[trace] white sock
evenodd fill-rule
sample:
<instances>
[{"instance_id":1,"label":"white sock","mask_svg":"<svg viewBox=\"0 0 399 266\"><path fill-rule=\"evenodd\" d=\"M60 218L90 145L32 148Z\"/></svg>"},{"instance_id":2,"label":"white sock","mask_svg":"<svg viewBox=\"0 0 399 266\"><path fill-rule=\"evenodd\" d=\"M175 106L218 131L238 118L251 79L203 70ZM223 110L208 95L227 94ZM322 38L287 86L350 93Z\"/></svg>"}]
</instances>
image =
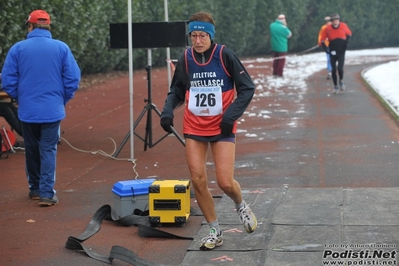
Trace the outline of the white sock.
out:
<instances>
[{"instance_id":1,"label":"white sock","mask_svg":"<svg viewBox=\"0 0 399 266\"><path fill-rule=\"evenodd\" d=\"M217 235L220 235L220 227L218 221L219 220L215 220L215 221L208 223L208 224L210 228L210 229L215 228L217 232Z\"/></svg>"},{"instance_id":2,"label":"white sock","mask_svg":"<svg viewBox=\"0 0 399 266\"><path fill-rule=\"evenodd\" d=\"M235 204L235 206L237 210L237 211L241 208L246 206L247 205L245 201L243 199L242 202L239 204Z\"/></svg>"}]
</instances>

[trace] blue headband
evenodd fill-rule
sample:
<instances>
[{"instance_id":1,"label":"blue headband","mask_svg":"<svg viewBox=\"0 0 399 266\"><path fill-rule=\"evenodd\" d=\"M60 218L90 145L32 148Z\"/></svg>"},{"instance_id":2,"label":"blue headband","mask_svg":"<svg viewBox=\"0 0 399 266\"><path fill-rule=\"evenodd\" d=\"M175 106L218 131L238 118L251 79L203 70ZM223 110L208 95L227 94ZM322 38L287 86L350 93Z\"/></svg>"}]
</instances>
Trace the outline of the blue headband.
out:
<instances>
[{"instance_id":1,"label":"blue headband","mask_svg":"<svg viewBox=\"0 0 399 266\"><path fill-rule=\"evenodd\" d=\"M189 33L191 33L193 31L202 31L207 33L210 35L210 39L213 40L215 33L215 28L213 24L208 22L198 21L193 21L189 23Z\"/></svg>"}]
</instances>

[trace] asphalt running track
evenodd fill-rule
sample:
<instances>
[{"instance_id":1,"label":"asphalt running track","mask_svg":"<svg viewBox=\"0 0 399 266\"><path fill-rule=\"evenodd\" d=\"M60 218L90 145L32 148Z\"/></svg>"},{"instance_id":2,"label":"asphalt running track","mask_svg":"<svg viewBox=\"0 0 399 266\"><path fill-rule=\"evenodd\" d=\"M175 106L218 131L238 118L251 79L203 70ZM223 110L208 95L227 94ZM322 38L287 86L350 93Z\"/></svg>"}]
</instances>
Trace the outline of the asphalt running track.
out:
<instances>
[{"instance_id":1,"label":"asphalt running track","mask_svg":"<svg viewBox=\"0 0 399 266\"><path fill-rule=\"evenodd\" d=\"M363 81L360 74L367 65L346 66L346 92L336 95L331 94L331 81L326 81L324 73L317 73L307 80L307 91L293 92L291 88L281 87L268 90L267 97L255 97L241 121L237 144L236 176L260 220L260 230L255 234L239 237L240 241L233 241L234 237L227 234L223 248L210 252L196 252L196 244L204 234L203 216L192 216L184 227L164 226L160 229L174 234L193 237L195 241L174 239L144 238L139 236L137 227L124 227L105 220L99 232L83 244L100 254L108 254L113 245L120 245L134 252L141 258L153 263L169 265L214 265L227 262L231 265L243 265L241 260L230 256L229 249L251 249L257 259L246 265L301 265L305 262L320 261L321 245L329 242L356 241L360 243L381 242L397 243L399 210L396 203L397 174L399 169L397 162L398 126L395 120ZM112 185L121 180L153 177L167 179L188 178L183 145L172 135L145 151L143 142L135 137L135 164L122 159L130 157L129 142L125 145L115 161L100 154L102 150L110 155L129 131L128 77L120 76L79 91L67 107L67 118L62 123L62 141L59 147L57 167L57 191L61 202L57 206L46 208L39 207L36 201L29 200L24 169L24 156L21 150L0 161L2 179L0 213L1 265L104 265L79 252L69 250L64 247L68 236L78 236L84 231L92 216L101 206L112 203ZM221 222L227 231L240 228L230 203L216 186L211 155L209 161L209 186L216 198ZM146 71L137 71L134 76L134 112L136 116L143 110L147 96ZM166 69L153 69L152 100L160 110L167 91ZM153 115L153 135L154 141L163 136L157 117ZM270 74L270 68L254 69L249 71L253 77ZM179 109L175 114L175 127L180 130L183 110ZM135 132L143 135L146 122L144 118L138 125ZM112 265L127 265L116 259ZM197 207L193 198L192 207ZM77 149L71 148L68 142Z\"/></svg>"}]
</instances>

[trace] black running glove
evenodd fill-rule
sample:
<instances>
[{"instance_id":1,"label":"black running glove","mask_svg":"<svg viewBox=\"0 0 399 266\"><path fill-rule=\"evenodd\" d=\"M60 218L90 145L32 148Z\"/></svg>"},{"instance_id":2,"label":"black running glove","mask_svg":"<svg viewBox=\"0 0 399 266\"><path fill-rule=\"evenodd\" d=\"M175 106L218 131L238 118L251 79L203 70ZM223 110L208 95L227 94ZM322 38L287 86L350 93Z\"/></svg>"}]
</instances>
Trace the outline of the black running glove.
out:
<instances>
[{"instance_id":1,"label":"black running glove","mask_svg":"<svg viewBox=\"0 0 399 266\"><path fill-rule=\"evenodd\" d=\"M233 125L225 122L221 122L220 126L221 130L221 134L225 136L230 136L232 133L233 129Z\"/></svg>"},{"instance_id":2,"label":"black running glove","mask_svg":"<svg viewBox=\"0 0 399 266\"><path fill-rule=\"evenodd\" d=\"M164 117L163 119L162 117L160 123L162 127L166 132L171 133L173 132L171 127L173 127L174 126L173 121L173 119L168 117Z\"/></svg>"}]
</instances>

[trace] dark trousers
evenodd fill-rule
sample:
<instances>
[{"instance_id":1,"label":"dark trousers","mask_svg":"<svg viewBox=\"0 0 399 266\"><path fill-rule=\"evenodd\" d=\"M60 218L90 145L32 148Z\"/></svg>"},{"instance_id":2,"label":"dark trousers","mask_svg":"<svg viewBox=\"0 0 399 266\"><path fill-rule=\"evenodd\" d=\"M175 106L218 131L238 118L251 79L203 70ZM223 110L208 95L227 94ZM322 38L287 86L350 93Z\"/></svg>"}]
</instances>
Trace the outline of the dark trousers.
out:
<instances>
[{"instance_id":1,"label":"dark trousers","mask_svg":"<svg viewBox=\"0 0 399 266\"><path fill-rule=\"evenodd\" d=\"M343 81L344 73L344 69L343 71L345 59L345 51L344 51L334 55L330 54L330 58L332 70L332 77L334 85L337 86L337 61L338 63L338 74L340 82L342 79Z\"/></svg>"},{"instance_id":2,"label":"dark trousers","mask_svg":"<svg viewBox=\"0 0 399 266\"><path fill-rule=\"evenodd\" d=\"M25 146L26 170L30 191L40 195L40 197L53 198L55 192L54 188L56 177L56 161L57 145L59 138L60 121L52 123L28 123L22 122L22 129Z\"/></svg>"},{"instance_id":3,"label":"dark trousers","mask_svg":"<svg viewBox=\"0 0 399 266\"><path fill-rule=\"evenodd\" d=\"M285 58L287 54L288 53L282 52L273 52L273 75L280 76L282 77L283 75L283 70L285 63Z\"/></svg>"},{"instance_id":4,"label":"dark trousers","mask_svg":"<svg viewBox=\"0 0 399 266\"><path fill-rule=\"evenodd\" d=\"M11 102L0 102L0 116L4 117L7 122L11 127L14 130L21 136L23 135L22 132L21 123L18 117L18 108Z\"/></svg>"}]
</instances>

